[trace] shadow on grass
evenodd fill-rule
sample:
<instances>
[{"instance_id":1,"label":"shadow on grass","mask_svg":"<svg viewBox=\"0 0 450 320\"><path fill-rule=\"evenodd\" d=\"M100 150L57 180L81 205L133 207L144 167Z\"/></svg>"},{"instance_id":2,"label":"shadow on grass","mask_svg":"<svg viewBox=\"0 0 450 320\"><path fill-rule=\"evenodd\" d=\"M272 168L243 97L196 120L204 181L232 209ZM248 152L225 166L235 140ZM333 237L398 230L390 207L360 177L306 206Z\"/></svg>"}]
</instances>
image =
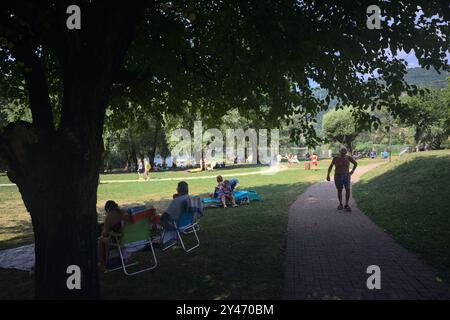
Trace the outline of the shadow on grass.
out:
<instances>
[{"instance_id":1,"label":"shadow on grass","mask_svg":"<svg viewBox=\"0 0 450 320\"><path fill-rule=\"evenodd\" d=\"M106 299L279 299L282 293L284 270L286 238L289 206L311 183L294 183L290 184L274 184L251 187L262 196L264 200L236 208L216 209L206 209L204 217L200 221L201 229L199 233L201 246L190 253L185 252L177 246L163 252L157 249L158 267L151 271L131 277L126 276L120 271L101 275L102 297ZM26 287L32 290L32 286L28 284L30 278L28 274L9 270L0 270L0 279L1 295L6 298L21 298L24 292L20 289ZM150 252L142 252L135 255L142 265L149 261ZM123 203L122 206L134 206L138 203ZM160 200L168 203L169 198ZM188 241L192 235L186 235Z\"/></svg>"},{"instance_id":2,"label":"shadow on grass","mask_svg":"<svg viewBox=\"0 0 450 320\"><path fill-rule=\"evenodd\" d=\"M236 208L216 209L206 209L204 217L200 221L201 229L199 233L201 246L190 253L186 253L178 246L167 252L158 252L158 268L150 272L134 277L125 278L122 273L108 274L103 277L103 297L111 299L279 299L282 291L284 268L284 256L289 205L304 191L309 184L297 183L260 186L253 189L263 196L263 201L254 202L249 205ZM144 260L145 252L139 256Z\"/></svg>"},{"instance_id":3,"label":"shadow on grass","mask_svg":"<svg viewBox=\"0 0 450 320\"><path fill-rule=\"evenodd\" d=\"M450 156L445 157L441 156L423 154L395 162L390 165L381 167L367 174L354 187L354 195L359 207L376 223L388 232L403 246L415 252L424 260L439 271L441 275L446 281L450 283L450 199L448 195L448 189L450 178Z\"/></svg>"}]
</instances>

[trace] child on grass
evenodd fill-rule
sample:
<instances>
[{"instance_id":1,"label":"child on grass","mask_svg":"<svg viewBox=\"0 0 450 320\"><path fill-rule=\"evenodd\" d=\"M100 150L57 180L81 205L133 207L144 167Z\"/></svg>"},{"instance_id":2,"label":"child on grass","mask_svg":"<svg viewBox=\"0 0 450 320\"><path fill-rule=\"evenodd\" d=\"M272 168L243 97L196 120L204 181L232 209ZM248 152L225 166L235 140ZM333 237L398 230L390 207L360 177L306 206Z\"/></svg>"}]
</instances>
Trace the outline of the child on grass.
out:
<instances>
[{"instance_id":1,"label":"child on grass","mask_svg":"<svg viewBox=\"0 0 450 320\"><path fill-rule=\"evenodd\" d=\"M237 207L238 206L235 201L232 188L229 181L228 180L224 180L219 190L219 196L222 202L224 208L226 208L227 207L226 202L227 198L231 203L233 207Z\"/></svg>"},{"instance_id":2,"label":"child on grass","mask_svg":"<svg viewBox=\"0 0 450 320\"><path fill-rule=\"evenodd\" d=\"M216 177L217 185L214 190L214 193L208 195L213 198L218 198L219 196L219 192L223 184L223 177L220 175L219 175Z\"/></svg>"}]
</instances>

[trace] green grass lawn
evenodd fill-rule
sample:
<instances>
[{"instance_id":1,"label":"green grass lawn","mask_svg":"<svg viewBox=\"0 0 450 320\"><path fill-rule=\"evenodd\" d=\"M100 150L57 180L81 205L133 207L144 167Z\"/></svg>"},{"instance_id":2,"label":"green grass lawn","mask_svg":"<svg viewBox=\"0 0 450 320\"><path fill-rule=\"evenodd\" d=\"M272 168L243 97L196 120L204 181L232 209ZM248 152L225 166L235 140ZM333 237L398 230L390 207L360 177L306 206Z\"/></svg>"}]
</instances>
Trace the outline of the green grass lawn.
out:
<instances>
[{"instance_id":1,"label":"green grass lawn","mask_svg":"<svg viewBox=\"0 0 450 320\"><path fill-rule=\"evenodd\" d=\"M318 181L324 181L329 160L322 160L318 171L304 171L302 162L298 165L288 165L289 169L273 175L254 174L239 177L241 187L255 190L263 197L263 201L237 208L217 209L207 209L201 221L201 229L199 233L201 246L189 254L177 247L164 252L158 251L158 266L155 270L132 277L126 277L120 272L102 275L102 297L112 299L199 299L277 299L281 297L283 281L285 244L289 205L311 184ZM103 206L106 200L113 199L123 206L130 206L144 203L156 207L160 214L168 204L175 189L178 180L168 181L153 181L146 182L100 183L98 191L98 202L99 222L104 218ZM16 186L0 187L0 250L34 242L30 218L24 207ZM0 299L11 298L33 298L32 279L27 273L13 270L0 270ZM155 173L151 178L179 177L180 181L186 177L254 172L268 167L251 167L217 170L210 173L193 173L175 172ZM189 180L190 194L204 196L215 187L215 178ZM122 178L128 174L102 175L102 181L118 179L129 180ZM146 262L148 252L137 255L141 262ZM371 160L361 160L360 165L372 162ZM131 179L136 179L137 175L131 174Z\"/></svg>"},{"instance_id":2,"label":"green grass lawn","mask_svg":"<svg viewBox=\"0 0 450 320\"><path fill-rule=\"evenodd\" d=\"M373 221L379 225L395 238L401 245L417 253L420 257L438 270L444 279L450 282L450 199L449 195L450 173L450 150L425 152L405 156L389 164L378 168L365 174L359 182L354 185L354 195L359 206Z\"/></svg>"},{"instance_id":3,"label":"green grass lawn","mask_svg":"<svg viewBox=\"0 0 450 320\"><path fill-rule=\"evenodd\" d=\"M158 252L159 266L155 270L133 277L126 277L120 272L102 275L102 297L107 298L183 299L195 298L218 299L248 298L261 299L279 298L282 291L284 254L288 207L311 183L324 179L325 166L328 162L323 161L321 169L317 172L303 170L302 166L293 166L288 170L272 175L257 174L238 177L242 188L251 188L260 193L265 200L237 208L217 209L208 209L201 221L201 229L199 233L201 246L188 255L178 247L163 252ZM166 207L175 191L177 181L151 181L139 183L101 183L98 190L98 202L99 220L103 219L103 205L106 200L113 199L123 206L128 206L145 203L155 206L160 213ZM32 229L28 213L24 208L16 186L0 188L0 249L8 248L32 242ZM0 298L32 298L32 280L27 273L11 270L0 270ZM215 178L209 179L189 180L190 194L204 195L212 191L215 184ZM243 168L231 170L219 170L208 174L213 175L217 174L259 170L259 168ZM168 172L167 176L180 175L180 179L195 175L178 172ZM146 261L145 252L138 255L139 260Z\"/></svg>"},{"instance_id":4,"label":"green grass lawn","mask_svg":"<svg viewBox=\"0 0 450 320\"><path fill-rule=\"evenodd\" d=\"M150 173L150 180L167 179L182 179L189 178L188 179L199 177L212 175L216 174L217 170L210 172L206 172L189 173L181 169L176 170L158 171ZM268 168L267 166L255 165L231 165L224 168L219 169L220 173L226 177L230 174L239 174L258 171L263 170ZM134 173L109 173L101 174L100 177L101 182L115 181L132 180L138 181L138 174L133 172ZM5 173L0 173L0 184L10 184L11 182L8 178Z\"/></svg>"},{"instance_id":5,"label":"green grass lawn","mask_svg":"<svg viewBox=\"0 0 450 320\"><path fill-rule=\"evenodd\" d=\"M150 174L150 180L167 179L176 179L193 178L205 176L214 175L217 170L213 171L207 171L190 173L186 170L180 169L175 170L159 171L152 171ZM238 174L258 171L263 170L268 168L267 166L257 165L230 165L224 168L218 169L225 177L230 174ZM138 173L125 173L111 174L105 173L107 174L101 174L101 181L131 180L138 180Z\"/></svg>"},{"instance_id":6,"label":"green grass lawn","mask_svg":"<svg viewBox=\"0 0 450 320\"><path fill-rule=\"evenodd\" d=\"M5 173L1 172L0 173L0 184L6 184L11 183L9 179L8 178Z\"/></svg>"}]
</instances>

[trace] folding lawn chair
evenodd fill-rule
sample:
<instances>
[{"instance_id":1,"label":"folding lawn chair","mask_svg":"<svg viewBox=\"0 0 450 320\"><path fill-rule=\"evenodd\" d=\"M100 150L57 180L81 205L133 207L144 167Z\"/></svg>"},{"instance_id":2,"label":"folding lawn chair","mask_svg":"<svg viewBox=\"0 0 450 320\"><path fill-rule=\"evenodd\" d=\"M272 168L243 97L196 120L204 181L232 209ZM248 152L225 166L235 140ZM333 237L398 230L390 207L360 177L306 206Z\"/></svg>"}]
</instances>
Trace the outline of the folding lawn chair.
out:
<instances>
[{"instance_id":1,"label":"folding lawn chair","mask_svg":"<svg viewBox=\"0 0 450 320\"><path fill-rule=\"evenodd\" d=\"M173 221L173 230L164 230L162 236L163 244L172 241L172 243L162 249L164 251L175 245L179 241L182 247L185 252L190 252L194 249L200 246L200 241L197 232L199 230L199 226L195 219L197 212L196 207L190 207L187 212L181 214L178 222ZM183 241L182 234L189 234L193 233L196 239L196 243L192 247L188 248Z\"/></svg>"},{"instance_id":2,"label":"folding lawn chair","mask_svg":"<svg viewBox=\"0 0 450 320\"><path fill-rule=\"evenodd\" d=\"M190 206L189 210L193 211L194 216L193 218L193 222L196 222L195 226L197 233L200 229L200 225L198 221L200 218L204 216L204 208L203 203L201 197L197 196L194 196L190 197ZM185 231L184 233L188 234L194 232L191 230L189 231Z\"/></svg>"},{"instance_id":3,"label":"folding lawn chair","mask_svg":"<svg viewBox=\"0 0 450 320\"><path fill-rule=\"evenodd\" d=\"M157 265L157 261L150 234L150 217L155 213L155 208L138 212L132 212L131 217L131 222L126 222L124 225L121 233L117 233L111 232L111 246L117 249L120 257L121 267L110 269L107 271L114 271L122 268L124 273L130 276L154 269ZM127 264L126 263L127 256L132 252L141 251L139 250L150 248L153 260L153 262L150 267L145 267L133 272L129 272L129 267L139 264L138 262Z\"/></svg>"}]
</instances>

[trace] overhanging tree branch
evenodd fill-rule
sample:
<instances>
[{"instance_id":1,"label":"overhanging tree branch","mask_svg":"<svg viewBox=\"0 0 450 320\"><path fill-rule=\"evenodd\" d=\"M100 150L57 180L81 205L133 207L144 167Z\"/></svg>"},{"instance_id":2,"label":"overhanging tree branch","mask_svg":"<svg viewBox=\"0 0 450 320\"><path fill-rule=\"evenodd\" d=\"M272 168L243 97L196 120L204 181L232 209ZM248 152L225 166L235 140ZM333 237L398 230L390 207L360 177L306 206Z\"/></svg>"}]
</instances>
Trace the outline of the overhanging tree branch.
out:
<instances>
[{"instance_id":1,"label":"overhanging tree branch","mask_svg":"<svg viewBox=\"0 0 450 320\"><path fill-rule=\"evenodd\" d=\"M69 48L78 48L76 42L81 41L84 45L65 57L63 66L64 90L63 107L61 117L60 129L71 128L79 128L95 127L97 132L101 135L105 110L110 92L111 86L122 63L126 52L132 40L135 29L140 19L143 15L143 4L138 1L133 1L128 3L111 6L106 2L96 2L84 8L83 29L71 32L79 33L78 37L67 38ZM82 93L87 91L92 93L88 96Z\"/></svg>"},{"instance_id":2,"label":"overhanging tree branch","mask_svg":"<svg viewBox=\"0 0 450 320\"><path fill-rule=\"evenodd\" d=\"M16 60L18 65L21 66L29 97L29 102L34 125L39 128L54 130L54 122L51 104L49 94L49 89L43 64L37 52L38 46L33 43L32 38L32 31L21 21L20 21L13 15L3 12L1 16L2 21L1 26L1 32L9 43L9 51Z\"/></svg>"},{"instance_id":3,"label":"overhanging tree branch","mask_svg":"<svg viewBox=\"0 0 450 320\"><path fill-rule=\"evenodd\" d=\"M49 96L49 91L44 69L40 59L32 46L24 42L22 42L15 45L12 50L15 57L18 61L23 63L23 72L29 96L30 107L33 119L33 123L35 126L40 128L54 130L54 122L51 104Z\"/></svg>"}]
</instances>

